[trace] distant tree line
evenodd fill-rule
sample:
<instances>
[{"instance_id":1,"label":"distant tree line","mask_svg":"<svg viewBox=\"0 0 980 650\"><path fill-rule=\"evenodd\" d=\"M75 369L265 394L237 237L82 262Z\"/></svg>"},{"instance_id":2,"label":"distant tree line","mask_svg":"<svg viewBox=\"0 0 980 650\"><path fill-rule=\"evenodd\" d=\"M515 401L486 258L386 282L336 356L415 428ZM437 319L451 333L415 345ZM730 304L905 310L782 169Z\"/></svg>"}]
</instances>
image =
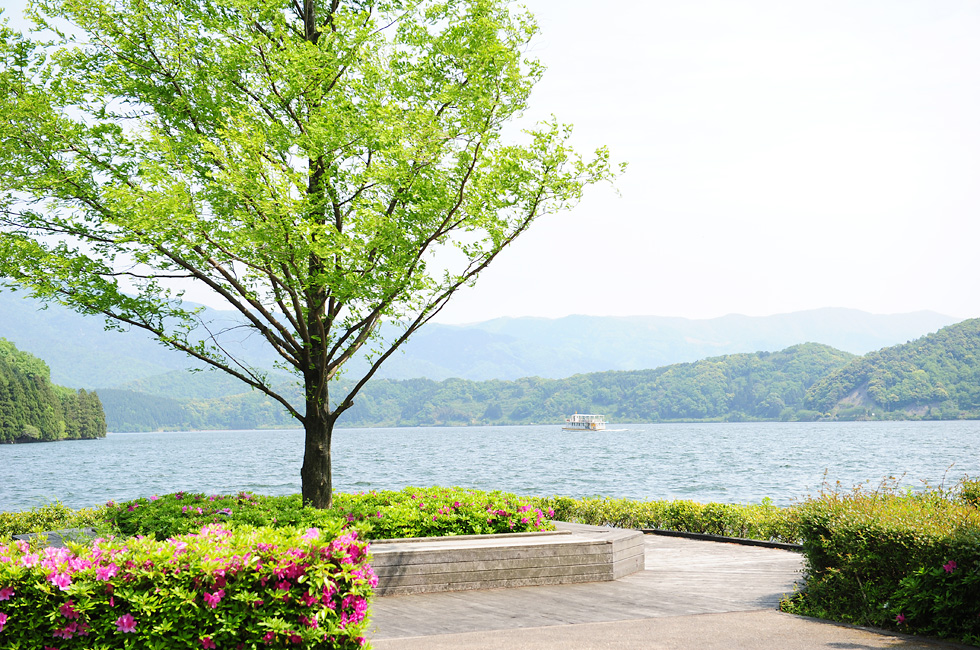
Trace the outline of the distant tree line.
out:
<instances>
[{"instance_id":1,"label":"distant tree line","mask_svg":"<svg viewBox=\"0 0 980 650\"><path fill-rule=\"evenodd\" d=\"M25 352L20 351L10 342L0 338L0 443L86 439L104 437L106 433L106 419L100 399L95 392L78 391L51 384L49 368L43 361Z\"/></svg>"},{"instance_id":2,"label":"distant tree line","mask_svg":"<svg viewBox=\"0 0 980 650\"><path fill-rule=\"evenodd\" d=\"M840 371L824 377L812 387L805 400L806 408L853 416L898 417L916 416L947 419L980 417L980 319L969 319L905 344L881 349L859 358Z\"/></svg>"},{"instance_id":3,"label":"distant tree line","mask_svg":"<svg viewBox=\"0 0 980 650\"><path fill-rule=\"evenodd\" d=\"M374 380L368 384L345 415L345 426L413 426L558 423L574 412L597 412L616 422L638 422L696 420L816 419L822 414L803 410L804 394L820 378L848 364L855 356L821 344L796 345L779 352L730 355L650 370L601 372L577 375L563 379L526 378L513 381L427 380ZM262 395L254 392L206 397L207 383L199 382L200 398L183 399L125 391L99 389L113 430L130 431L179 429L252 428L291 426L287 417ZM175 382L170 374L157 383L155 390L170 393ZM184 375L188 383L199 381ZM144 383L142 390L154 388Z\"/></svg>"}]
</instances>

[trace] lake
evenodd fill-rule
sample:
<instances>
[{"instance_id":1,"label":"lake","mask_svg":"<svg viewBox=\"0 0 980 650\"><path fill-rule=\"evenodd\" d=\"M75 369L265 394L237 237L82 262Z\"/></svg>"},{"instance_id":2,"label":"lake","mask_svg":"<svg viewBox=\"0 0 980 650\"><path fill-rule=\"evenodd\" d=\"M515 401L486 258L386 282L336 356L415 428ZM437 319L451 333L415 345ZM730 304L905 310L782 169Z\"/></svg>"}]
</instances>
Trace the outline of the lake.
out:
<instances>
[{"instance_id":1,"label":"lake","mask_svg":"<svg viewBox=\"0 0 980 650\"><path fill-rule=\"evenodd\" d=\"M502 490L527 495L611 496L644 499L686 498L705 502L756 503L767 497L783 506L838 481L845 487L893 476L912 486L951 484L965 475L980 476L980 421L933 422L637 424L614 425L598 433L564 432L557 426L338 429L334 435L334 488L342 492L438 485ZM244 490L273 495L299 493L303 435L300 430L266 430L151 433L110 433L105 439L0 446L0 511L20 510L56 500L74 508L177 491L232 493Z\"/></svg>"}]
</instances>

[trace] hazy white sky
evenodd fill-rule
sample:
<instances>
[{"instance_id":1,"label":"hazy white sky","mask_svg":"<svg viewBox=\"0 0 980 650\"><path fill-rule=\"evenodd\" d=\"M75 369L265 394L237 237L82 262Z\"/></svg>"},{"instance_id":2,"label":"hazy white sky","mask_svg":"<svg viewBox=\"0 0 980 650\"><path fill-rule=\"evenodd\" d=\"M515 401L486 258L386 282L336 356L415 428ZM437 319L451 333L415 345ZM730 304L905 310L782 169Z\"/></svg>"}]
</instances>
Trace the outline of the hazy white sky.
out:
<instances>
[{"instance_id":1,"label":"hazy white sky","mask_svg":"<svg viewBox=\"0 0 980 650\"><path fill-rule=\"evenodd\" d=\"M582 148L604 143L631 167L618 183L622 198L606 190L592 191L574 212L542 219L443 313L444 322L465 322L505 315L563 316L570 313L710 317L731 313L762 315L833 305L884 313L930 309L965 318L980 316L980 43L980 4L972 0L860 0L809 2L790 0L645 0L527 0L544 31L533 51L550 67L531 102L535 115L554 114L573 125Z\"/></svg>"},{"instance_id":2,"label":"hazy white sky","mask_svg":"<svg viewBox=\"0 0 980 650\"><path fill-rule=\"evenodd\" d=\"M532 50L549 68L533 97L529 120L555 115L576 127L575 143L585 151L604 143L631 167L617 184L621 196L606 188L593 188L575 211L543 218L443 312L441 322L471 322L500 316L655 315L703 318L732 312L758 316L833 305L889 313L929 309L964 318L980 316L980 85L980 5L976 0L772 0L604 0L525 0L544 31ZM25 0L0 0L7 16L21 15Z\"/></svg>"}]
</instances>

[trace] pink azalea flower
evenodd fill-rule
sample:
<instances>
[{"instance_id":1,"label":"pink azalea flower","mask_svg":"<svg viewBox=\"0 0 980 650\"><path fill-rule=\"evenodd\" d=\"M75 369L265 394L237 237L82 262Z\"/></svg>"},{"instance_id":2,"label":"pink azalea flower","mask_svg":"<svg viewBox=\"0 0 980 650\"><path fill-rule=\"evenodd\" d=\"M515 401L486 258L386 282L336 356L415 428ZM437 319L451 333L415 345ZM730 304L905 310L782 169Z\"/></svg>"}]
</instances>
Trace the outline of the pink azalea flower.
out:
<instances>
[{"instance_id":1,"label":"pink azalea flower","mask_svg":"<svg viewBox=\"0 0 980 650\"><path fill-rule=\"evenodd\" d=\"M79 618L80 614L74 609L74 604L73 600L68 600L66 603L62 604L59 608L60 613L65 617L71 619L75 619Z\"/></svg>"},{"instance_id":2,"label":"pink azalea flower","mask_svg":"<svg viewBox=\"0 0 980 650\"><path fill-rule=\"evenodd\" d=\"M308 529L302 537L305 539L318 539L320 532L316 527L312 527Z\"/></svg>"},{"instance_id":3,"label":"pink azalea flower","mask_svg":"<svg viewBox=\"0 0 980 650\"><path fill-rule=\"evenodd\" d=\"M108 581L109 579L117 574L118 567L113 562L103 567L97 567L96 572L96 579L102 581Z\"/></svg>"},{"instance_id":4,"label":"pink azalea flower","mask_svg":"<svg viewBox=\"0 0 980 650\"><path fill-rule=\"evenodd\" d=\"M26 554L21 557L21 564L26 567L34 566L38 561L38 554Z\"/></svg>"},{"instance_id":5,"label":"pink azalea flower","mask_svg":"<svg viewBox=\"0 0 980 650\"><path fill-rule=\"evenodd\" d=\"M73 638L74 634L78 627L77 623L72 623L64 628L53 633L52 635L57 638L69 639Z\"/></svg>"},{"instance_id":6,"label":"pink azalea flower","mask_svg":"<svg viewBox=\"0 0 980 650\"><path fill-rule=\"evenodd\" d=\"M160 497L156 495L152 495L154 496L150 496L149 499L151 501L155 501L160 499Z\"/></svg>"},{"instance_id":7,"label":"pink azalea flower","mask_svg":"<svg viewBox=\"0 0 980 650\"><path fill-rule=\"evenodd\" d=\"M225 594L224 590L220 589L212 593L204 592L204 599L208 605L212 608L216 608L218 604L224 596Z\"/></svg>"},{"instance_id":8,"label":"pink azalea flower","mask_svg":"<svg viewBox=\"0 0 980 650\"><path fill-rule=\"evenodd\" d=\"M213 649L217 647L215 643L209 635L205 637L201 637L200 641L202 648Z\"/></svg>"},{"instance_id":9,"label":"pink azalea flower","mask_svg":"<svg viewBox=\"0 0 980 650\"><path fill-rule=\"evenodd\" d=\"M61 573L53 573L48 576L48 580L53 584L62 590L66 590L72 583L71 577L67 574Z\"/></svg>"},{"instance_id":10,"label":"pink azalea flower","mask_svg":"<svg viewBox=\"0 0 980 650\"><path fill-rule=\"evenodd\" d=\"M896 617L895 619L898 624L902 624L906 622L906 618L903 613L899 613Z\"/></svg>"},{"instance_id":11,"label":"pink azalea flower","mask_svg":"<svg viewBox=\"0 0 980 650\"><path fill-rule=\"evenodd\" d=\"M2 612L0 612L0 631L2 631L4 626L8 619L8 615Z\"/></svg>"},{"instance_id":12,"label":"pink azalea flower","mask_svg":"<svg viewBox=\"0 0 980 650\"><path fill-rule=\"evenodd\" d=\"M117 619L115 622L117 628L117 632L130 633L135 632L136 622L134 618L129 614L125 614Z\"/></svg>"},{"instance_id":13,"label":"pink azalea flower","mask_svg":"<svg viewBox=\"0 0 980 650\"><path fill-rule=\"evenodd\" d=\"M943 566L944 570L948 573L950 573L957 568L957 566L956 562L951 560Z\"/></svg>"},{"instance_id":14,"label":"pink azalea flower","mask_svg":"<svg viewBox=\"0 0 980 650\"><path fill-rule=\"evenodd\" d=\"M12 587L6 587L0 590L0 601L4 601L8 600L13 596L15 592Z\"/></svg>"}]
</instances>

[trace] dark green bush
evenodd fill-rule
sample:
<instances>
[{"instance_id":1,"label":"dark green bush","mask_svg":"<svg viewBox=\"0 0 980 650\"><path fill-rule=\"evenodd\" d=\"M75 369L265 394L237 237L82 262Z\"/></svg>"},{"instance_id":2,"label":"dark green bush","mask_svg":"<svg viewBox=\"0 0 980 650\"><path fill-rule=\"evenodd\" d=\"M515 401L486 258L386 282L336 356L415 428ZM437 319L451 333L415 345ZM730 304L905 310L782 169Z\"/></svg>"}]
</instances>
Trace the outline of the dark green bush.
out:
<instances>
[{"instance_id":1,"label":"dark green bush","mask_svg":"<svg viewBox=\"0 0 980 650\"><path fill-rule=\"evenodd\" d=\"M796 507L804 550L807 576L805 587L782 605L785 611L862 625L893 628L971 641L980 633L980 592L977 588L977 571L980 566L980 511L961 502L958 490L929 489L916 493L883 488L874 491L861 487L850 492L827 492Z\"/></svg>"}]
</instances>

